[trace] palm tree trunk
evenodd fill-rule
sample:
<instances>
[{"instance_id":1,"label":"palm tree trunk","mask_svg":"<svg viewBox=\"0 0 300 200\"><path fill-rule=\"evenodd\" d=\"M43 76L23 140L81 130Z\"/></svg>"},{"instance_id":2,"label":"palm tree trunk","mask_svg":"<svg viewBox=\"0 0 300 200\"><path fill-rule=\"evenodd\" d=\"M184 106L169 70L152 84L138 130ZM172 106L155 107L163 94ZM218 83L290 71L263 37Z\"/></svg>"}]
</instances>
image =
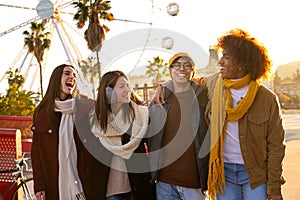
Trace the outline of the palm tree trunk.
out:
<instances>
[{"instance_id":1,"label":"palm tree trunk","mask_svg":"<svg viewBox=\"0 0 300 200\"><path fill-rule=\"evenodd\" d=\"M44 97L43 92L43 86L42 81L43 83L42 72L42 67L41 62L39 62L40 74L40 86L42 99Z\"/></svg>"},{"instance_id":2,"label":"palm tree trunk","mask_svg":"<svg viewBox=\"0 0 300 200\"><path fill-rule=\"evenodd\" d=\"M92 86L92 88L93 98L96 99L95 92L94 78L92 77L90 77L90 82Z\"/></svg>"},{"instance_id":3,"label":"palm tree trunk","mask_svg":"<svg viewBox=\"0 0 300 200\"><path fill-rule=\"evenodd\" d=\"M97 60L98 71L99 77L99 84L100 82L102 77L101 70L102 72L101 65L99 60L99 56L98 53L100 52L96 51L96 54L97 58L96 56Z\"/></svg>"}]
</instances>

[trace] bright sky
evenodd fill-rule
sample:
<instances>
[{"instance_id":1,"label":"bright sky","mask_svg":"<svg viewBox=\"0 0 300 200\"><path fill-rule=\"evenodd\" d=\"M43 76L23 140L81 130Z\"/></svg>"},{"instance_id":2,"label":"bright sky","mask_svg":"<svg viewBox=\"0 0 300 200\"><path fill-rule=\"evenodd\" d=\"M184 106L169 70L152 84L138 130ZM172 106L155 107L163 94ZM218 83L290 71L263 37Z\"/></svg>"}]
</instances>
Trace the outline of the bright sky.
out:
<instances>
[{"instance_id":1,"label":"bright sky","mask_svg":"<svg viewBox=\"0 0 300 200\"><path fill-rule=\"evenodd\" d=\"M300 60L299 50L300 40L300 29L297 21L300 17L299 7L296 0L287 0L283 1L273 0L253 0L249 1L239 0L208 0L204 1L194 0L177 0L173 1L159 0L153 0L153 8L151 0L111 0L112 12L116 18L144 22L152 22L151 29L165 29L181 34L201 47L208 53L209 46L215 44L217 38L223 33L233 28L241 28L247 30L267 47L275 67L282 64ZM1 62L0 71L0 79L5 72L17 57L23 46L23 41L24 37L21 33L25 30L29 30L29 26L24 27L0 37L0 58ZM134 66L144 64L155 56L161 55L167 60L176 49L169 50L152 50L148 52L147 56L140 57L141 49L138 49L131 52L127 49L123 54L111 61L107 66L103 66L106 71L108 66L112 69L122 67L123 71L130 72ZM38 15L35 10L29 10L0 6L0 33L1 33L30 19ZM62 47L57 34L54 34L52 41L53 45L47 58L45 74L45 87L48 82L47 78L51 73L54 67L62 63L66 62L67 58ZM106 36L106 42L126 32L138 29L150 29L150 24L125 22L121 21L104 22L110 29ZM87 49L86 44L82 36L83 29L80 34L76 33L70 29L69 34L73 38L81 53L83 58L86 58L91 52ZM0 4L9 5L23 6L35 8L39 1L37 0L0 0ZM168 4L173 2L177 3L180 10L178 16L169 16L166 8ZM107 53L123 47L132 41L132 37L114 46L110 46ZM62 19L75 28L75 22L71 20L73 16L63 15ZM28 74L31 79L35 76L33 72ZM0 90L1 93L5 87L2 83ZM162 38L151 37L160 42ZM22 58L20 60L17 67L21 66ZM68 0L61 0L64 3L71 2ZM147 44L147 37L142 44ZM206 65L200 64L200 69ZM102 56L107 56L106 51ZM174 44L180 42L175 40Z\"/></svg>"}]
</instances>

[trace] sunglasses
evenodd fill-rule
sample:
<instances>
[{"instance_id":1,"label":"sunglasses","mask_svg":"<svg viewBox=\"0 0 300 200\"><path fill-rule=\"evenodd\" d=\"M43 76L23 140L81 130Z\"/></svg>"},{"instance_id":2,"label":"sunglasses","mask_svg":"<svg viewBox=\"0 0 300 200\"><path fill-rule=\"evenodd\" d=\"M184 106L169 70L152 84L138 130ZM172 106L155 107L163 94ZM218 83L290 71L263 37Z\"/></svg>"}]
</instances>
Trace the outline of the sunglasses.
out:
<instances>
[{"instance_id":1,"label":"sunglasses","mask_svg":"<svg viewBox=\"0 0 300 200\"><path fill-rule=\"evenodd\" d=\"M177 70L180 69L183 64L183 68L186 70L188 70L192 69L193 66L192 65L190 62L186 62L182 63L178 62L173 63L171 66L173 66L171 67Z\"/></svg>"}]
</instances>

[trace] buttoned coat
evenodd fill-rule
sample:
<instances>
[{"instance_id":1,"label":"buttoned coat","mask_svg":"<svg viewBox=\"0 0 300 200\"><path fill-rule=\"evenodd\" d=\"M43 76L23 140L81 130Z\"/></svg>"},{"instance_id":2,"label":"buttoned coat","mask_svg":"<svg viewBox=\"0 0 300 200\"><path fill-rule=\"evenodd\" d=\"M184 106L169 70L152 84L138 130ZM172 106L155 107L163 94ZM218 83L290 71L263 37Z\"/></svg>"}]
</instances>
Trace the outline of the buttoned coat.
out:
<instances>
[{"instance_id":1,"label":"buttoned coat","mask_svg":"<svg viewBox=\"0 0 300 200\"><path fill-rule=\"evenodd\" d=\"M42 108L34 115L32 128L33 134L33 140L31 153L34 182L34 192L45 191L46 193L46 198L52 200L59 200L58 181L58 145L59 141L58 139L59 123L54 123L48 120L46 110ZM85 147L78 133L76 126L80 123L89 123L88 118L88 112L94 105L94 101L82 96L80 99L76 100L77 105L76 108L77 110L75 119L75 123L73 131L77 154L77 167L86 197L89 200L100 199L100 193L97 187L98 182L101 178L99 171L101 165L90 153ZM85 131L81 131L80 135L85 135L85 137L89 139L84 141L86 143L92 143L98 141L91 132L87 128Z\"/></svg>"}]
</instances>

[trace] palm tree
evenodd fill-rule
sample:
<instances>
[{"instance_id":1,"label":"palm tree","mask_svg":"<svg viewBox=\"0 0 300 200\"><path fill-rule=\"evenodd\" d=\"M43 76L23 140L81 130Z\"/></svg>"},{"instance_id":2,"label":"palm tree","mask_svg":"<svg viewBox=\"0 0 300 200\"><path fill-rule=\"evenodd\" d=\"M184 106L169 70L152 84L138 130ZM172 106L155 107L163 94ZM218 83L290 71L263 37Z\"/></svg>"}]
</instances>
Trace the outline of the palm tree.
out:
<instances>
[{"instance_id":1,"label":"palm tree","mask_svg":"<svg viewBox=\"0 0 300 200\"><path fill-rule=\"evenodd\" d=\"M110 5L110 1L96 0L79 0L73 3L77 9L77 11L73 18L77 21L77 28L83 28L88 19L89 21L88 27L84 34L85 39L87 43L89 49L94 52L96 51L98 68L99 78L101 78L101 66L99 62L98 52L99 52L102 46L102 42L104 41L105 37L105 32L109 32L109 28L103 24L102 26L100 23L100 19L109 20L109 21L113 20L113 14L106 12L111 9Z\"/></svg>"},{"instance_id":2,"label":"palm tree","mask_svg":"<svg viewBox=\"0 0 300 200\"><path fill-rule=\"evenodd\" d=\"M154 57L152 62L150 61L148 61L149 65L145 67L147 68L146 75L149 77L153 77L153 79L152 81L154 85L156 85L164 80L163 79L163 78L168 76L168 71L167 66L168 64L164 62L164 59L157 56L158 57Z\"/></svg>"},{"instance_id":3,"label":"palm tree","mask_svg":"<svg viewBox=\"0 0 300 200\"><path fill-rule=\"evenodd\" d=\"M92 86L93 92L93 96L95 99L95 86L94 79L98 77L99 75L98 71L97 71L93 65L95 57L89 57L85 60L83 60L79 63L79 67L81 71L82 72L85 79L88 77L90 78L90 82Z\"/></svg>"},{"instance_id":4,"label":"palm tree","mask_svg":"<svg viewBox=\"0 0 300 200\"><path fill-rule=\"evenodd\" d=\"M45 32L45 26L44 26L46 22L44 19L41 23L33 22L31 24L31 33L27 32L29 31L25 31L22 33L26 36L24 39L24 45L28 47L29 52L34 54L35 58L36 58L39 65L40 73L40 81L41 95L43 98L43 80L42 63L45 50L49 48L51 43L51 41L48 37L50 33L51 32Z\"/></svg>"}]
</instances>

